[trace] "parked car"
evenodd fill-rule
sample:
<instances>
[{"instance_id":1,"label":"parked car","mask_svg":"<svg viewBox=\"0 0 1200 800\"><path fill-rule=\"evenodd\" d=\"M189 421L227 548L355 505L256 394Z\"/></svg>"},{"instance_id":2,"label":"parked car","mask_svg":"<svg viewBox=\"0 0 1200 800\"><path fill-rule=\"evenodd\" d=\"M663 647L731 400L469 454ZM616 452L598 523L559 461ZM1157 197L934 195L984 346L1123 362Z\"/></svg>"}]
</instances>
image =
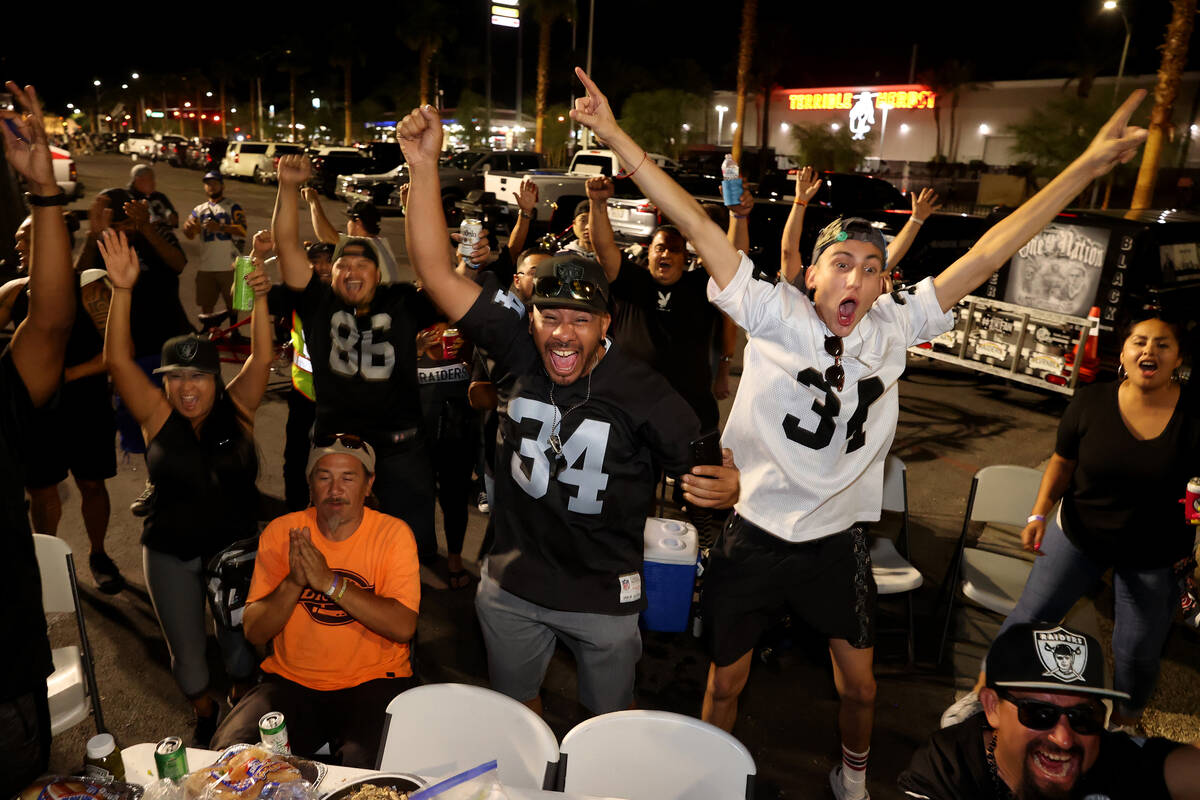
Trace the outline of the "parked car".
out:
<instances>
[{"instance_id":1,"label":"parked car","mask_svg":"<svg viewBox=\"0 0 1200 800\"><path fill-rule=\"evenodd\" d=\"M159 144L152 133L130 132L127 139L119 144L120 152L130 156L135 161L141 158L155 161L159 153Z\"/></svg>"},{"instance_id":2,"label":"parked car","mask_svg":"<svg viewBox=\"0 0 1200 800\"><path fill-rule=\"evenodd\" d=\"M192 143L188 138L176 134L163 134L160 140L160 154L172 167L185 167L187 150Z\"/></svg>"},{"instance_id":3,"label":"parked car","mask_svg":"<svg viewBox=\"0 0 1200 800\"><path fill-rule=\"evenodd\" d=\"M234 142L229 145L220 163L220 172L227 177L249 178L261 183L268 183L275 172L275 160L279 155L304 152L304 145L297 143L280 143L248 140L239 142Z\"/></svg>"},{"instance_id":4,"label":"parked car","mask_svg":"<svg viewBox=\"0 0 1200 800\"><path fill-rule=\"evenodd\" d=\"M347 175L381 174L392 170L403 163L404 159L398 144L394 142L371 142L355 148L327 148L328 152L316 154L313 159L313 176L310 183L322 193L333 198L341 195L340 176Z\"/></svg>"},{"instance_id":5,"label":"parked car","mask_svg":"<svg viewBox=\"0 0 1200 800\"><path fill-rule=\"evenodd\" d=\"M83 184L79 181L76 164L69 151L52 145L50 149L55 181L68 197L73 200L83 196Z\"/></svg>"}]
</instances>

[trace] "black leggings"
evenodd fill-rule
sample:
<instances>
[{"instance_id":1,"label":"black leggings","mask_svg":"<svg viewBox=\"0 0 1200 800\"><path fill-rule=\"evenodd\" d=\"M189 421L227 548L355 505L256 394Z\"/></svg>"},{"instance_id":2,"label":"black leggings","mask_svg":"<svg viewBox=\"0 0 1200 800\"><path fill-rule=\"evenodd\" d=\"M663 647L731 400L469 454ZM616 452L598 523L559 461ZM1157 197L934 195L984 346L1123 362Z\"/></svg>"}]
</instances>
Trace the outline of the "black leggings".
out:
<instances>
[{"instance_id":1,"label":"black leggings","mask_svg":"<svg viewBox=\"0 0 1200 800\"><path fill-rule=\"evenodd\" d=\"M426 418L435 478L438 503L442 511L448 554L460 556L465 537L472 486L471 475L476 462L479 426L476 414L465 401L452 401L446 400L436 409L437 415L430 415Z\"/></svg>"}]
</instances>

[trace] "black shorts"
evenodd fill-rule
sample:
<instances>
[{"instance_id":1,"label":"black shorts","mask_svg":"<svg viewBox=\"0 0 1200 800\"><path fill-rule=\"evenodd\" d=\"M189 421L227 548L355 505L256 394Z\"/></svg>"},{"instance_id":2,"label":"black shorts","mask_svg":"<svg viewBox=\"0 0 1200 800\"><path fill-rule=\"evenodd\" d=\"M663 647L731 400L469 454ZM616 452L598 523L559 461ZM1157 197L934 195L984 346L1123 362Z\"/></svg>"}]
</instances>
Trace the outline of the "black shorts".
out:
<instances>
[{"instance_id":1,"label":"black shorts","mask_svg":"<svg viewBox=\"0 0 1200 800\"><path fill-rule=\"evenodd\" d=\"M865 525L859 524L846 530L809 542L791 543L762 530L735 513L730 518L710 554L710 562L705 573L701 603L707 647L713 662L722 667L733 663L753 649L758 640L782 610L787 609L830 639L844 639L857 648L868 648L874 645L876 592Z\"/></svg>"},{"instance_id":2,"label":"black shorts","mask_svg":"<svg viewBox=\"0 0 1200 800\"><path fill-rule=\"evenodd\" d=\"M106 379L102 387L89 386L83 391L69 391L69 386L64 388L61 404L36 415L26 455L26 486L37 489L53 486L66 479L69 471L76 479L101 481L115 476L117 469L115 447L115 417Z\"/></svg>"}]
</instances>

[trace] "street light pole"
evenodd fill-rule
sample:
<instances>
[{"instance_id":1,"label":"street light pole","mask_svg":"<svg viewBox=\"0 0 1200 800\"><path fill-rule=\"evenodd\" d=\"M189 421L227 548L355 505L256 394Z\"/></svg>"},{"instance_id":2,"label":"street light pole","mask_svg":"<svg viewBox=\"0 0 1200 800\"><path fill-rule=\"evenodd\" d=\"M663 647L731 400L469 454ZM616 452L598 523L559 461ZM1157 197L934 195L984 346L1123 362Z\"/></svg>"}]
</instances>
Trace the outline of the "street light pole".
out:
<instances>
[{"instance_id":1,"label":"street light pole","mask_svg":"<svg viewBox=\"0 0 1200 800\"><path fill-rule=\"evenodd\" d=\"M1107 0L1103 5L1103 10L1117 10L1121 17L1125 28L1126 33L1114 88L1112 105L1114 108L1120 95L1120 88L1122 81L1129 46L1131 38L1131 27L1126 14L1119 4L1116 0Z\"/></svg>"}]
</instances>

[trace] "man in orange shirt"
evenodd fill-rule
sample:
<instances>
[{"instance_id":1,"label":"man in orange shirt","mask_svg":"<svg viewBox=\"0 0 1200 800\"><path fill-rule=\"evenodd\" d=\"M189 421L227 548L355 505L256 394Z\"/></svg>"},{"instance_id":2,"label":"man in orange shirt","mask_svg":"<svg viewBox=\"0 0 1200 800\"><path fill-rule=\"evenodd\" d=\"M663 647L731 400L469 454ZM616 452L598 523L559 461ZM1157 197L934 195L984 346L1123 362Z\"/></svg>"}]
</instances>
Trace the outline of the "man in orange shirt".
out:
<instances>
[{"instance_id":1,"label":"man in orange shirt","mask_svg":"<svg viewBox=\"0 0 1200 800\"><path fill-rule=\"evenodd\" d=\"M272 642L272 652L262 663L265 679L239 702L214 735L213 748L259 739L258 720L268 711L284 712L292 751L307 756L327 741L344 766L374 767L387 704L394 697L415 684L409 658L409 642L416 630L420 591L417 551L412 531L403 521L363 507L374 481L375 457L370 445L354 436L340 434L312 449L307 470L313 506L273 520L262 533L244 617L244 636L257 646Z\"/></svg>"}]
</instances>

